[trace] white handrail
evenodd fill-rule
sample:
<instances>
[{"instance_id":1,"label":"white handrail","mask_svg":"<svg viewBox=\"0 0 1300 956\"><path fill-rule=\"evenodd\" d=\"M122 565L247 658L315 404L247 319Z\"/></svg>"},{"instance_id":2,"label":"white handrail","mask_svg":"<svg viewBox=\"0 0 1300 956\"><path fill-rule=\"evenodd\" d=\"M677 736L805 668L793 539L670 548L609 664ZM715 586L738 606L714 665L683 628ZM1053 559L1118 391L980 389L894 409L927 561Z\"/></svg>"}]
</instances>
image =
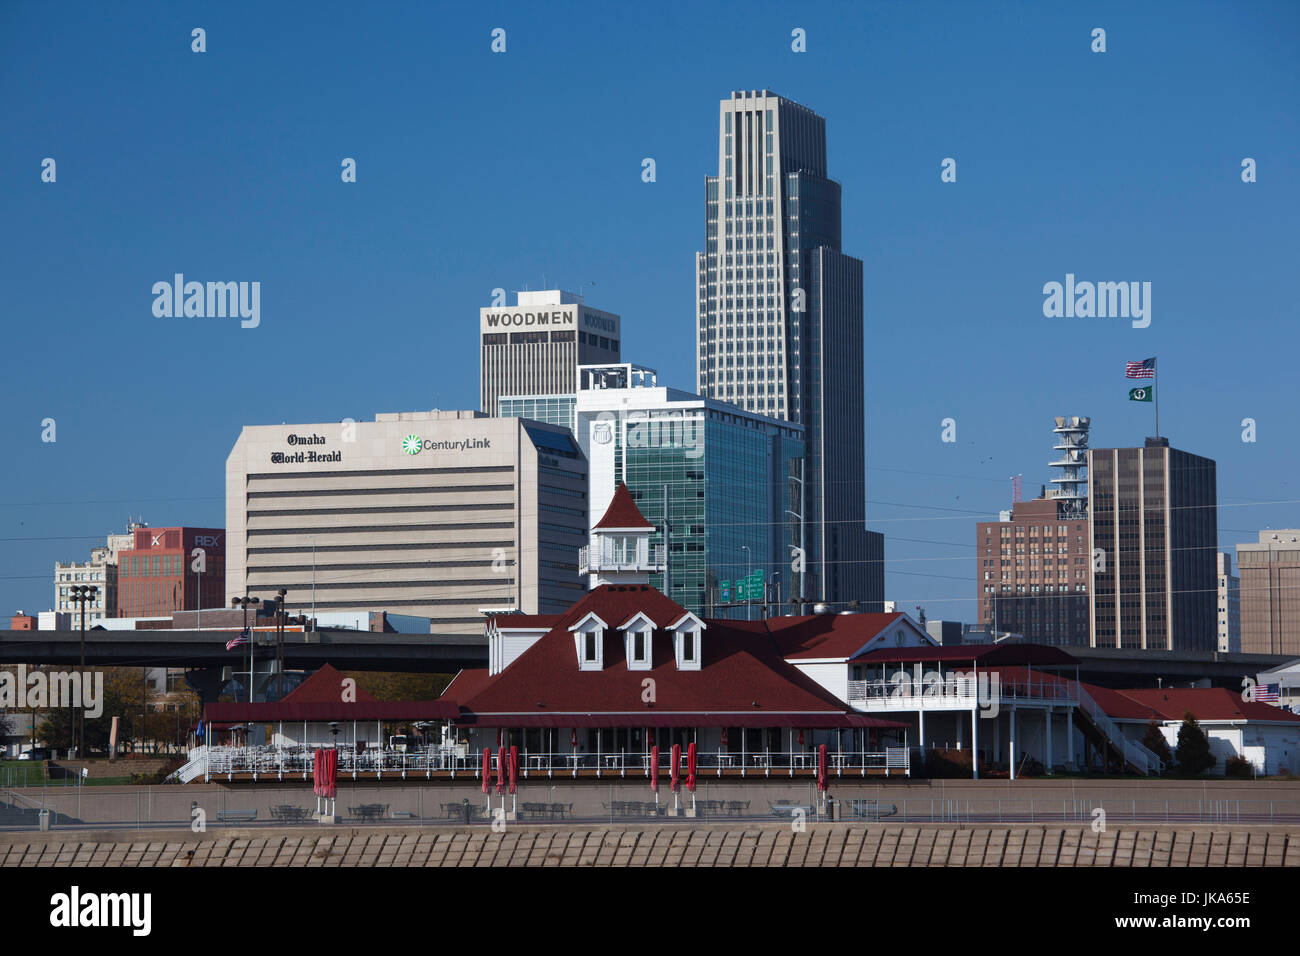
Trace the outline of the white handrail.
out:
<instances>
[{"instance_id":1,"label":"white handrail","mask_svg":"<svg viewBox=\"0 0 1300 956\"><path fill-rule=\"evenodd\" d=\"M1125 736L1118 726L1105 713L1080 683L1078 690L1080 705L1086 714L1123 754L1124 759L1143 775L1149 775L1162 769L1162 762L1157 755L1144 745Z\"/></svg>"}]
</instances>

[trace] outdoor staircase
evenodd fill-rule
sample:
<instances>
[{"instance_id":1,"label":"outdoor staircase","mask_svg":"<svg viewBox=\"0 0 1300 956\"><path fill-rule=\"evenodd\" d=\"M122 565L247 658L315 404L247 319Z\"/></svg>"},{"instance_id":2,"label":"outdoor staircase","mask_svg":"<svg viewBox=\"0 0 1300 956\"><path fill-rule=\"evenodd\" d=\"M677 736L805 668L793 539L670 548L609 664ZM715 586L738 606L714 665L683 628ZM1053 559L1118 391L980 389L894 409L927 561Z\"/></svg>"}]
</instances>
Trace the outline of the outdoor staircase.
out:
<instances>
[{"instance_id":1,"label":"outdoor staircase","mask_svg":"<svg viewBox=\"0 0 1300 956\"><path fill-rule=\"evenodd\" d=\"M1081 683L1075 682L1079 702L1078 709L1085 733L1089 727L1104 746L1109 748L1126 766L1139 775L1148 776L1161 773L1164 769L1163 761L1152 751L1140 742L1127 738L1118 726L1100 707Z\"/></svg>"},{"instance_id":2,"label":"outdoor staircase","mask_svg":"<svg viewBox=\"0 0 1300 956\"><path fill-rule=\"evenodd\" d=\"M207 748L205 744L188 751L188 762L179 768L167 777L165 782L189 783L206 773L208 761Z\"/></svg>"}]
</instances>

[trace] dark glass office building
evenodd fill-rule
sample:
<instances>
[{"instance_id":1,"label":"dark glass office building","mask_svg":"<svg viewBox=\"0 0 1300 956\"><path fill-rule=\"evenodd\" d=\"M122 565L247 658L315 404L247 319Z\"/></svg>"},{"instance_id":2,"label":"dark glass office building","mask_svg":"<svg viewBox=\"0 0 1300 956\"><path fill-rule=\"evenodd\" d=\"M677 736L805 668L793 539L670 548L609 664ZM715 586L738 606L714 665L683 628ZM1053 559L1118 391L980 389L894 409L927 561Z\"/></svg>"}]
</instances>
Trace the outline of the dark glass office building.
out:
<instances>
[{"instance_id":1,"label":"dark glass office building","mask_svg":"<svg viewBox=\"0 0 1300 956\"><path fill-rule=\"evenodd\" d=\"M1217 509L1216 464L1214 460L1171 448L1166 438L1148 438L1142 448L1090 449L1088 456L1090 491L1089 525L1093 551L1090 562L1091 642L1092 646L1213 652L1217 646Z\"/></svg>"},{"instance_id":2,"label":"dark glass office building","mask_svg":"<svg viewBox=\"0 0 1300 956\"><path fill-rule=\"evenodd\" d=\"M844 606L856 600L865 611L883 609L883 537L865 529L863 263L841 251L841 197L839 184L827 178L825 120L809 109L766 91L739 91L720 103L718 176L706 178L706 250L697 254L697 377L699 394L804 426L807 453L803 493L805 571L792 582L805 598Z\"/></svg>"}]
</instances>

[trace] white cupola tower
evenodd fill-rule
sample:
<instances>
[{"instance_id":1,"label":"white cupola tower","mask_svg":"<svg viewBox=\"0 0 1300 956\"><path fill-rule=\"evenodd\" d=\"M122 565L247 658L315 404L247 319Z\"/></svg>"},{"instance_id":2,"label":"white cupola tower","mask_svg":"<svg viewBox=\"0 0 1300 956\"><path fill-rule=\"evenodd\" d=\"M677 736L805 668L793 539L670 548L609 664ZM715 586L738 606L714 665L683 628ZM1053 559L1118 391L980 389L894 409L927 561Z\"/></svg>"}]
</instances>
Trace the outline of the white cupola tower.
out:
<instances>
[{"instance_id":1,"label":"white cupola tower","mask_svg":"<svg viewBox=\"0 0 1300 956\"><path fill-rule=\"evenodd\" d=\"M604 585L648 585L650 574L665 571L664 550L662 544L651 547L650 538L656 528L643 517L626 486L619 482L607 511L590 531L588 547L580 549L579 573L589 575L589 589Z\"/></svg>"}]
</instances>

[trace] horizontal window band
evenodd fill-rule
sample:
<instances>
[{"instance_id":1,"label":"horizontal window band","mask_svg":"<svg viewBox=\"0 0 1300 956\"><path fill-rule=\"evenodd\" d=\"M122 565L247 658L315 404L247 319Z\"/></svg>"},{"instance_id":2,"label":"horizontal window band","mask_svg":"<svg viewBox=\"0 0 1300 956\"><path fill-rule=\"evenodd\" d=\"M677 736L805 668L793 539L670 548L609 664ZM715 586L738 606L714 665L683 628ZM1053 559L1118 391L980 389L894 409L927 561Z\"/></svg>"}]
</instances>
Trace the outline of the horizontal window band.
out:
<instances>
[{"instance_id":1,"label":"horizontal window band","mask_svg":"<svg viewBox=\"0 0 1300 956\"><path fill-rule=\"evenodd\" d=\"M505 539L501 540L474 541L470 542L362 544L336 545L318 545L315 549L316 554L333 553L344 553L355 554L374 551L398 551L444 549L461 549L472 551L494 547L513 548L516 543L512 540ZM296 554L309 554L312 550L309 544L301 547L256 547L247 549L247 555Z\"/></svg>"},{"instance_id":2,"label":"horizontal window band","mask_svg":"<svg viewBox=\"0 0 1300 956\"><path fill-rule=\"evenodd\" d=\"M251 565L246 570L248 574L261 573L310 572L314 570L317 573L346 570L393 570L427 568L490 567L494 564L492 558L481 560L397 562L346 563L291 565Z\"/></svg>"},{"instance_id":3,"label":"horizontal window band","mask_svg":"<svg viewBox=\"0 0 1300 956\"><path fill-rule=\"evenodd\" d=\"M510 584L510 576L503 574L497 577L489 578L446 579L439 581L387 581L341 582L335 583L317 582L313 585L310 580L298 582L285 582L277 579L273 583L299 594L314 587L315 591L353 589L378 590L394 588L418 588L463 587L469 586L482 587L500 586L507 588ZM249 574L250 578L257 574L260 569L250 569Z\"/></svg>"},{"instance_id":4,"label":"horizontal window band","mask_svg":"<svg viewBox=\"0 0 1300 956\"><path fill-rule=\"evenodd\" d=\"M514 465L500 466L428 468L405 468L375 469L348 471L314 471L292 472L287 471L263 473L248 472L246 477L249 481L261 479L336 478L345 478L398 475L464 475L514 473Z\"/></svg>"},{"instance_id":5,"label":"horizontal window band","mask_svg":"<svg viewBox=\"0 0 1300 956\"><path fill-rule=\"evenodd\" d=\"M465 523L353 526L326 529L316 528L250 529L246 532L247 537L277 535L311 535L320 536L338 534L427 531L506 529L514 529L514 522L488 522L484 523Z\"/></svg>"},{"instance_id":6,"label":"horizontal window band","mask_svg":"<svg viewBox=\"0 0 1300 956\"><path fill-rule=\"evenodd\" d=\"M476 607L484 606L485 601L494 601L490 598L476 597L460 599L395 599L316 601L315 606L318 611L322 608L354 609L373 608L382 610L397 607ZM473 623L481 624L485 618L480 616L473 618ZM443 619L435 618L438 623L446 623ZM494 603L500 604L499 600Z\"/></svg>"},{"instance_id":7,"label":"horizontal window band","mask_svg":"<svg viewBox=\"0 0 1300 956\"><path fill-rule=\"evenodd\" d=\"M263 517L321 515L430 513L499 510L513 510L515 506L513 502L504 503L475 503L435 505L389 506L342 508L297 509L251 510L247 512L247 519Z\"/></svg>"},{"instance_id":8,"label":"horizontal window band","mask_svg":"<svg viewBox=\"0 0 1300 956\"><path fill-rule=\"evenodd\" d=\"M444 493L466 492L476 495L487 492L515 492L515 486L511 484L487 485L477 485L411 486L404 486L389 488L312 489L248 492L247 496L249 500L267 498L363 495Z\"/></svg>"}]
</instances>

